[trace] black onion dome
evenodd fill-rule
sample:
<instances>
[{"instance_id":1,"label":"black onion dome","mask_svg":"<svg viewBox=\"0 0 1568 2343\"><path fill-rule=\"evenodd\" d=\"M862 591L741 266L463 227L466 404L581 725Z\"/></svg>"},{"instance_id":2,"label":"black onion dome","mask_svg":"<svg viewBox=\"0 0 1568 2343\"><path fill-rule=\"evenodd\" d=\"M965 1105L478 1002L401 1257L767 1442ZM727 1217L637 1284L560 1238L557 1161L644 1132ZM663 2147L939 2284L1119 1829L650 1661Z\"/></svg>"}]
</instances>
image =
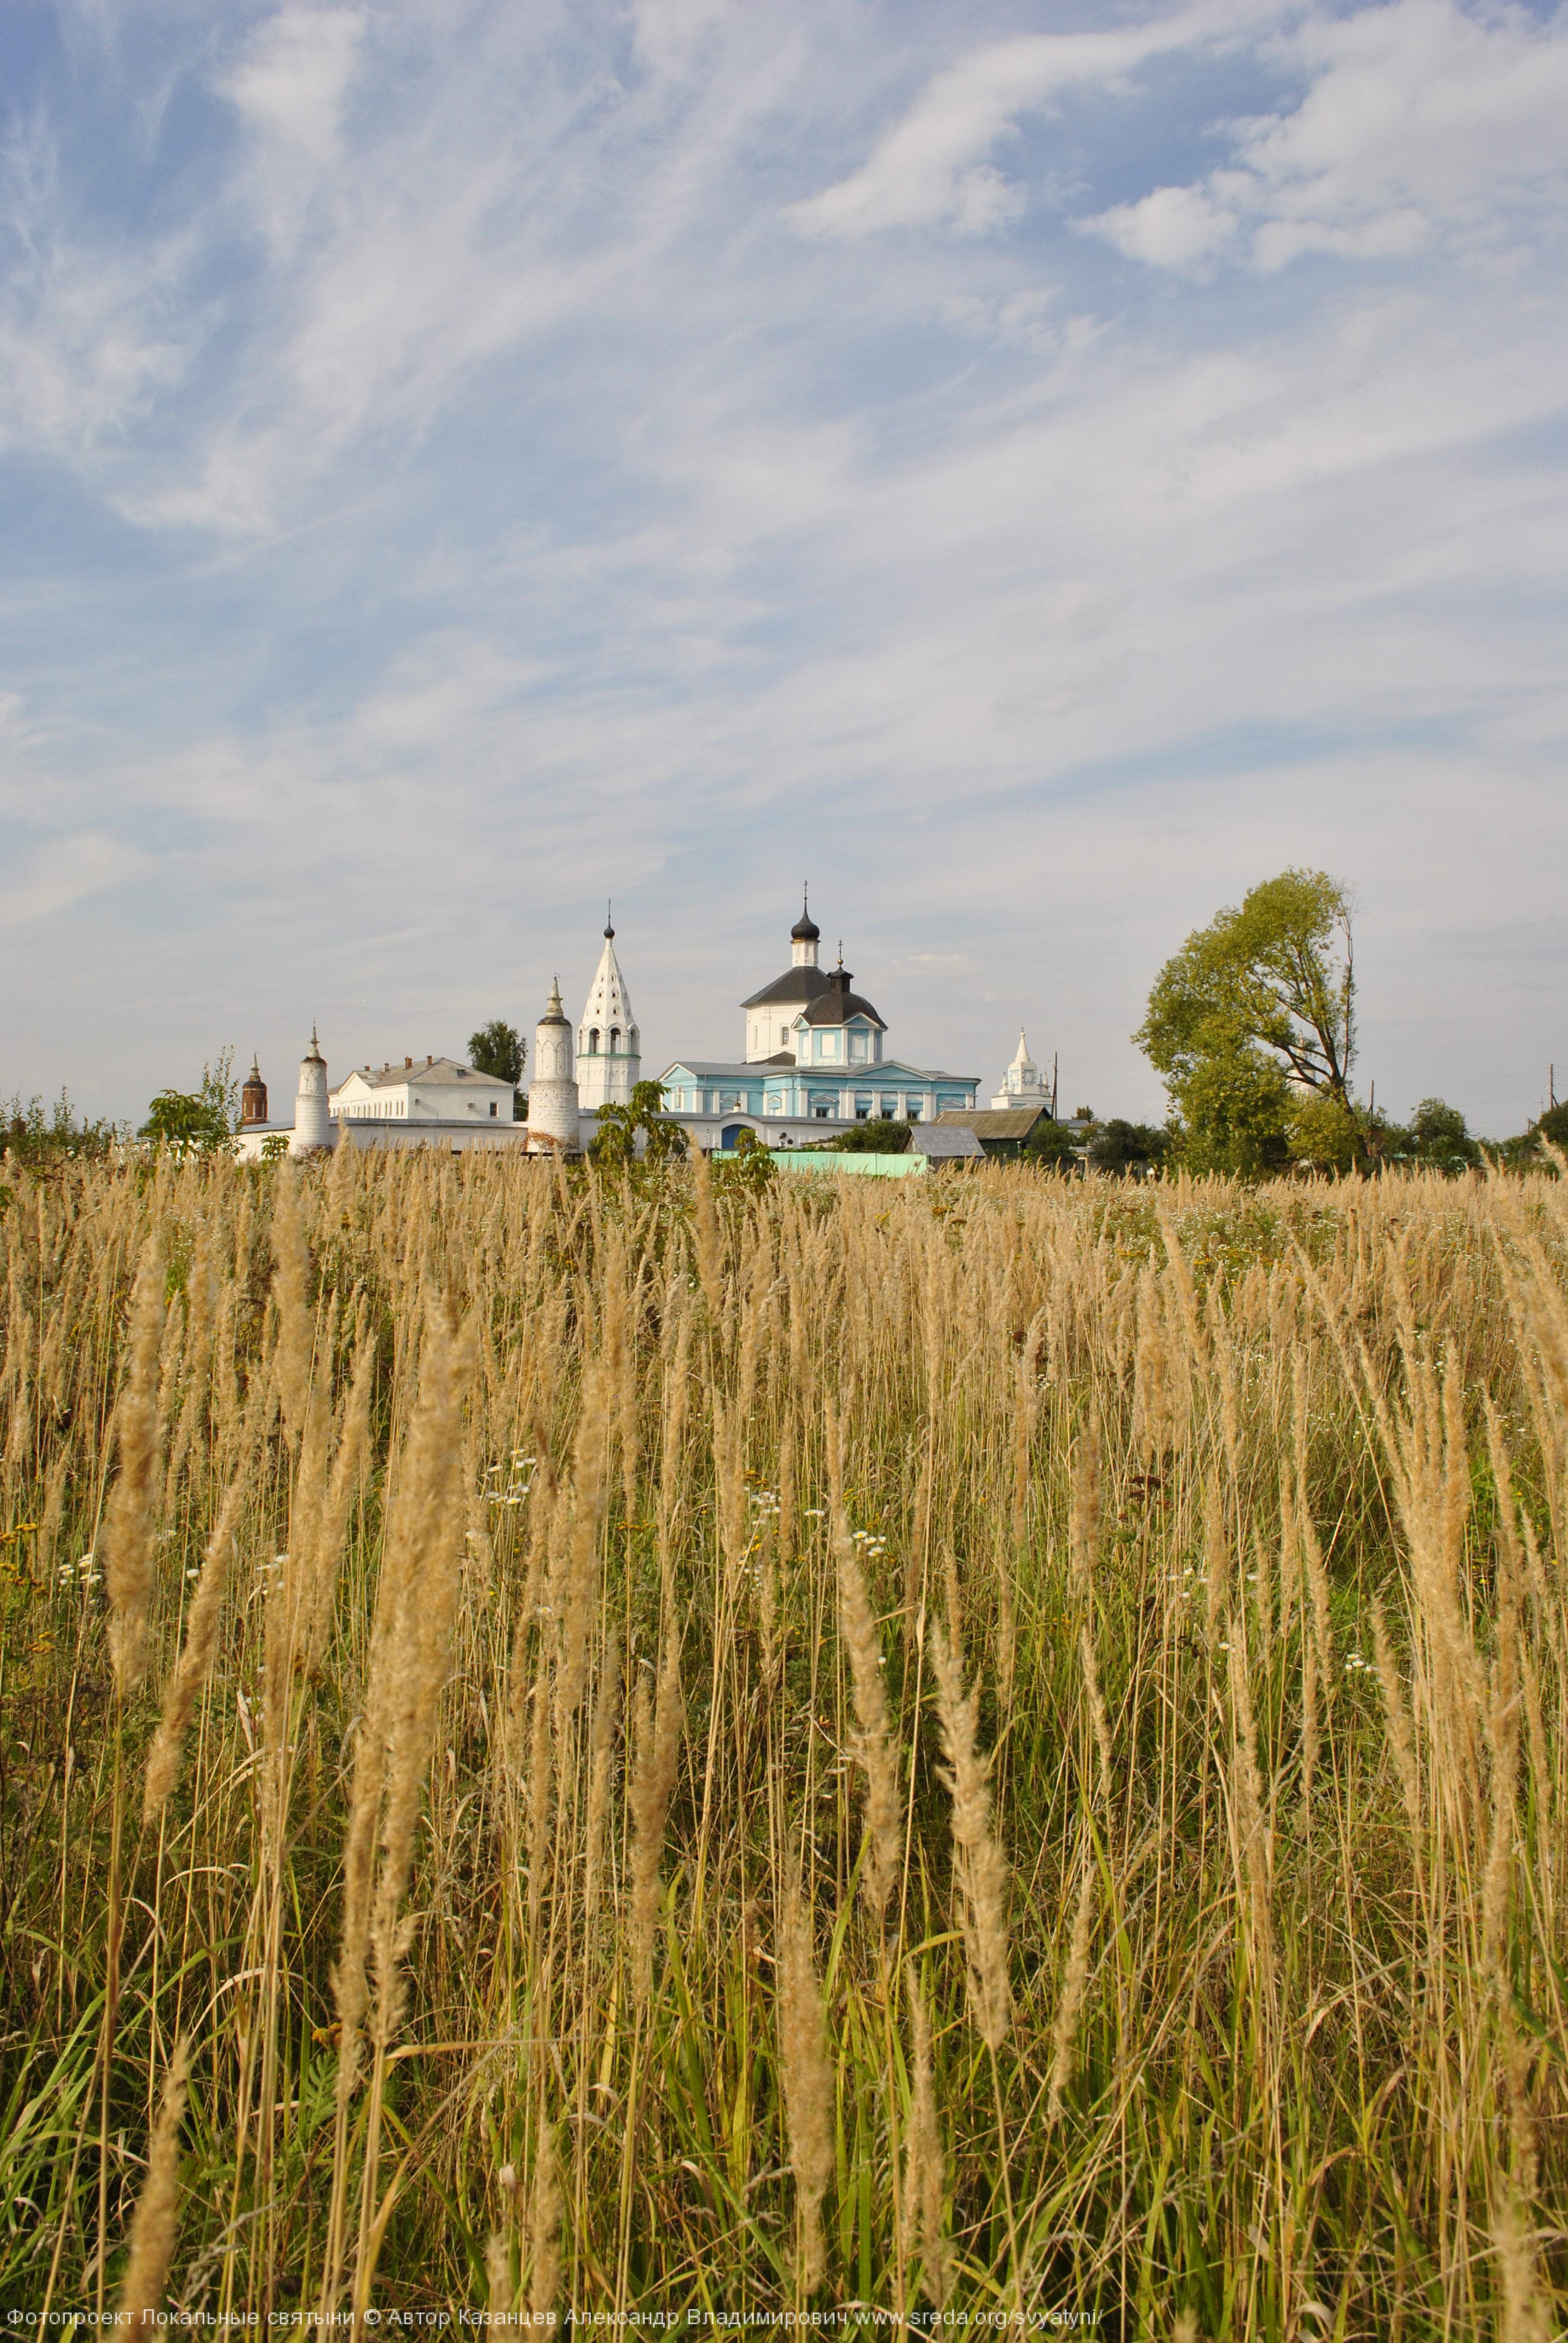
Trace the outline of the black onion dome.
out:
<instances>
[{"instance_id":1,"label":"black onion dome","mask_svg":"<svg viewBox=\"0 0 1568 2343\"><path fill-rule=\"evenodd\" d=\"M792 940L804 940L819 941L820 930L810 917L808 905L803 904L802 915L790 930Z\"/></svg>"}]
</instances>

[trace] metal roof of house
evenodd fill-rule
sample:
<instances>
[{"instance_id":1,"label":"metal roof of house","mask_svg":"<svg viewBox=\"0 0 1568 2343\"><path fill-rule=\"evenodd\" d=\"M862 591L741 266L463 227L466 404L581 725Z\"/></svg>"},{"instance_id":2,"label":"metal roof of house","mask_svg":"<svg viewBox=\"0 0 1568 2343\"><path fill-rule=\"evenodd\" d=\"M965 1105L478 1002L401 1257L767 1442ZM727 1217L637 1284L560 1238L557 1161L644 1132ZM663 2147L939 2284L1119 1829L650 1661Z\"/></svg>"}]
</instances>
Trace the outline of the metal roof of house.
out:
<instances>
[{"instance_id":1,"label":"metal roof of house","mask_svg":"<svg viewBox=\"0 0 1568 2343\"><path fill-rule=\"evenodd\" d=\"M445 1058L429 1058L407 1064L387 1064L379 1069L358 1067L350 1069L344 1083L357 1076L369 1089L409 1084L461 1086L473 1085L508 1090L511 1086L501 1080ZM345 1084L338 1084L332 1092L335 1096Z\"/></svg>"},{"instance_id":2,"label":"metal roof of house","mask_svg":"<svg viewBox=\"0 0 1568 2343\"><path fill-rule=\"evenodd\" d=\"M980 1140L1027 1140L1042 1120L1050 1120L1044 1108L1032 1108L1005 1110L943 1109L936 1118L936 1124L968 1128Z\"/></svg>"},{"instance_id":3,"label":"metal roof of house","mask_svg":"<svg viewBox=\"0 0 1568 2343\"><path fill-rule=\"evenodd\" d=\"M910 1145L912 1151L938 1161L983 1159L984 1148L973 1131L960 1125L944 1129L940 1125L949 1119L944 1115L935 1123L911 1126Z\"/></svg>"}]
</instances>

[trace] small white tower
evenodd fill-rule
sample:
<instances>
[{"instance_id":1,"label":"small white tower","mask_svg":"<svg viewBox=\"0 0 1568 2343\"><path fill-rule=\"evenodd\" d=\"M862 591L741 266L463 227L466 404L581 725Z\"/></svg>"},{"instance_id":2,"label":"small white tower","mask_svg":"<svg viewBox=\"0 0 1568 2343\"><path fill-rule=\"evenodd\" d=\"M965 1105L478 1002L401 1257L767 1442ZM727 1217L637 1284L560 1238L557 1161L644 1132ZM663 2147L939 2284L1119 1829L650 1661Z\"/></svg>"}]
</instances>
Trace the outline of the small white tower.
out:
<instances>
[{"instance_id":1,"label":"small white tower","mask_svg":"<svg viewBox=\"0 0 1568 2343\"><path fill-rule=\"evenodd\" d=\"M327 1065L320 1053L314 1025L310 1049L301 1063L297 1092L295 1123L288 1148L289 1155L297 1157L333 1148L336 1136L329 1112Z\"/></svg>"},{"instance_id":2,"label":"small white tower","mask_svg":"<svg viewBox=\"0 0 1568 2343\"><path fill-rule=\"evenodd\" d=\"M603 950L577 1034L577 1077L580 1109L588 1112L603 1104L628 1104L640 1071L639 1038L623 977L614 950L614 927L607 918Z\"/></svg>"},{"instance_id":3,"label":"small white tower","mask_svg":"<svg viewBox=\"0 0 1568 2343\"><path fill-rule=\"evenodd\" d=\"M563 1010L558 979L553 980L548 1009L537 1026L533 1071L528 1090L529 1152L578 1152L580 1145L578 1083L574 1077L572 1032Z\"/></svg>"},{"instance_id":4,"label":"small white tower","mask_svg":"<svg viewBox=\"0 0 1568 2343\"><path fill-rule=\"evenodd\" d=\"M1030 1106L1050 1109L1051 1093L1042 1081L1040 1069L1030 1056L1024 1032L1020 1030L1018 1051L1004 1074L1002 1090L992 1097L990 1103L993 1110L1003 1111Z\"/></svg>"}]
</instances>

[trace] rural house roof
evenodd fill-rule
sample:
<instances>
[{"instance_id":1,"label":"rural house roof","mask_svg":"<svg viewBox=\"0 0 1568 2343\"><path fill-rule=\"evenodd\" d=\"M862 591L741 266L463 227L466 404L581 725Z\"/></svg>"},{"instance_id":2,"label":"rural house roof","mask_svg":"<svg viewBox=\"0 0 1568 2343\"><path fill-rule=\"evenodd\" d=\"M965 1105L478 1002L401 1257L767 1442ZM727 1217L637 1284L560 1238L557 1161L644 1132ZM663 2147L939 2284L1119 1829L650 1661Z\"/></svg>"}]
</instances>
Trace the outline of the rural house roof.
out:
<instances>
[{"instance_id":1,"label":"rural house roof","mask_svg":"<svg viewBox=\"0 0 1568 2343\"><path fill-rule=\"evenodd\" d=\"M1003 1110L943 1109L936 1118L936 1124L970 1129L979 1141L1027 1141L1042 1120L1051 1120L1043 1106Z\"/></svg>"}]
</instances>

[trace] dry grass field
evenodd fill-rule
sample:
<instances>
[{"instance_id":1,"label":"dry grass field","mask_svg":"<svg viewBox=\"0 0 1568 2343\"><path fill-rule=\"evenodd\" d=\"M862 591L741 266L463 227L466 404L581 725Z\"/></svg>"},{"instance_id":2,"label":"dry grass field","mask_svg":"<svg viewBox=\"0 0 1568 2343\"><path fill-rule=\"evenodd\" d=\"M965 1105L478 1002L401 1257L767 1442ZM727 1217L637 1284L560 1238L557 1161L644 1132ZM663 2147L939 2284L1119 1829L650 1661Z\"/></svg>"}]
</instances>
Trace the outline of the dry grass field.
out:
<instances>
[{"instance_id":1,"label":"dry grass field","mask_svg":"<svg viewBox=\"0 0 1568 2343\"><path fill-rule=\"evenodd\" d=\"M465 2312L507 2320L849 2310L896 2323L1097 2319L1101 2337L1531 2338L1554 2334L1565 2286L1568 1719L1568 1182L1123 1186L999 1168L960 1180L802 1182L729 1196L699 1167L643 1188L538 1164L344 1154L319 1170L160 1162L12 1180L4 1242L0 2308L40 2311Z\"/></svg>"}]
</instances>

